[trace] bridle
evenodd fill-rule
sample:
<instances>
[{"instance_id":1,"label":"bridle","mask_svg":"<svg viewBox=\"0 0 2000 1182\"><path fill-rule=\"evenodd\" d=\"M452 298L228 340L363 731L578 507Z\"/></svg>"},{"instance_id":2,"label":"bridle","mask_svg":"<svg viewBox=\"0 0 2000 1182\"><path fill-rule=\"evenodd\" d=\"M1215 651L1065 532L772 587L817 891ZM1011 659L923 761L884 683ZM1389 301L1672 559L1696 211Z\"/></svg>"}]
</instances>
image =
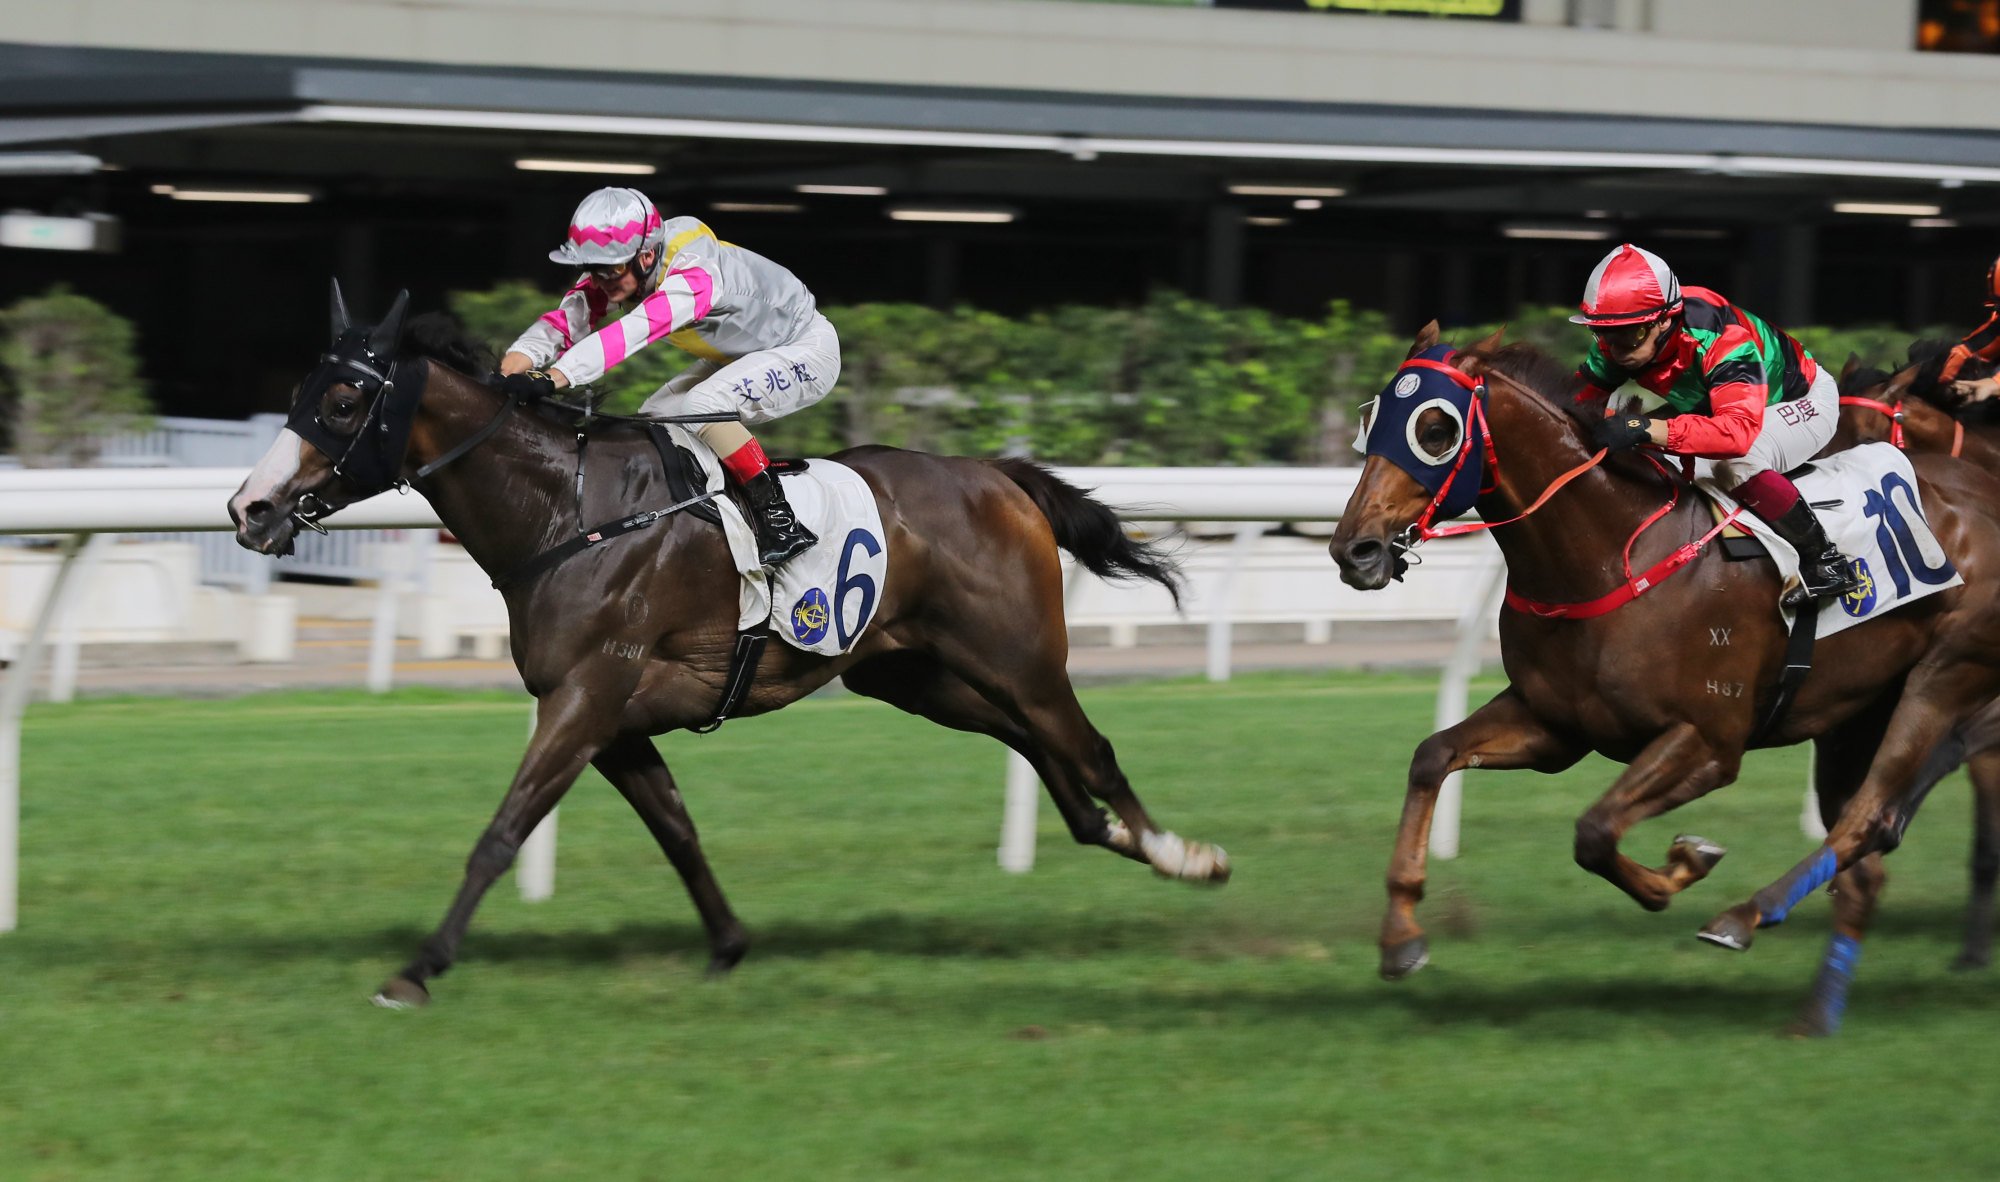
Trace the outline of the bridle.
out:
<instances>
[{"instance_id":1,"label":"bridle","mask_svg":"<svg viewBox=\"0 0 2000 1182\"><path fill-rule=\"evenodd\" d=\"M1843 395L1838 398L1839 406L1858 406L1874 410L1889 418L1891 423L1888 442L1899 449L1907 450L1907 441L1904 427L1903 396L1893 404L1870 398ZM1954 458L1960 457L1965 437L1964 423L1954 416L1954 438L1949 454Z\"/></svg>"},{"instance_id":2,"label":"bridle","mask_svg":"<svg viewBox=\"0 0 2000 1182\"><path fill-rule=\"evenodd\" d=\"M1484 407L1488 394L1487 383L1437 361L1430 366L1453 370L1472 393L1452 471L1417 520L1389 542L1398 573L1409 563L1408 556L1422 541L1484 532L1522 521L1543 508L1558 491L1605 460L1609 449L1598 449L1589 459L1557 476L1523 511L1500 522L1477 521L1433 526L1434 519L1464 467L1476 426L1491 479L1481 484L1480 497L1497 489L1499 458ZM1640 452L1666 480L1671 494L1666 504L1643 519L1626 542L1621 559L1626 583L1602 597L1579 603L1550 603L1522 597L1509 586L1503 602L1509 609L1543 618L1587 618L1607 613L1648 592L1691 561L1736 520L1742 509L1732 509L1701 537L1682 546L1641 574L1633 573L1630 555L1640 536L1677 507L1683 482L1655 456L1644 450ZM1519 383L1501 373L1501 377L1519 389Z\"/></svg>"}]
</instances>

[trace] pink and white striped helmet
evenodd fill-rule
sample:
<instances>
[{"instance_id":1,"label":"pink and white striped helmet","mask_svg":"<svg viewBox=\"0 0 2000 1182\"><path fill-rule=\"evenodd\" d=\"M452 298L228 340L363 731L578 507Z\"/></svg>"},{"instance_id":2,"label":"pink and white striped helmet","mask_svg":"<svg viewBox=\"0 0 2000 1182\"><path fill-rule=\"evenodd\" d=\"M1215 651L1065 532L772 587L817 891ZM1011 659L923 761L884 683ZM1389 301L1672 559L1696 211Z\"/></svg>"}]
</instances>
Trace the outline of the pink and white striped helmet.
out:
<instances>
[{"instance_id":1,"label":"pink and white striped helmet","mask_svg":"<svg viewBox=\"0 0 2000 1182\"><path fill-rule=\"evenodd\" d=\"M607 187L589 194L573 212L565 244L549 254L551 261L579 267L604 266L626 262L645 249L658 249L664 240L663 217L647 196L631 188Z\"/></svg>"}]
</instances>

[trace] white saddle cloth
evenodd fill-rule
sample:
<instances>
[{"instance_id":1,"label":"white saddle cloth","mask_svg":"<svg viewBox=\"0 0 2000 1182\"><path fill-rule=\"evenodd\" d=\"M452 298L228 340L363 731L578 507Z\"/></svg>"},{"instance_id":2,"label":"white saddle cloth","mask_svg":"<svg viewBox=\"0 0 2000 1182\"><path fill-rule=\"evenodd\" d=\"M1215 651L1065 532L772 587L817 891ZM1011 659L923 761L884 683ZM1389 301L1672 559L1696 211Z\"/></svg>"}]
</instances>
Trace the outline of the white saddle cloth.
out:
<instances>
[{"instance_id":1,"label":"white saddle cloth","mask_svg":"<svg viewBox=\"0 0 2000 1182\"><path fill-rule=\"evenodd\" d=\"M831 656L846 652L857 642L874 617L886 579L887 553L878 502L864 479L850 467L827 459L811 459L805 471L780 475L787 498L800 521L821 540L782 566L774 577L760 567L754 532L733 499L722 493L724 476L715 453L690 432L670 423L673 438L697 458L705 475L704 490L715 492L734 563L740 574L738 631L748 630L767 623L777 635L800 650Z\"/></svg>"},{"instance_id":2,"label":"white saddle cloth","mask_svg":"<svg viewBox=\"0 0 2000 1182\"><path fill-rule=\"evenodd\" d=\"M1868 443L1816 460L1794 482L1814 509L1834 543L1857 564L1863 586L1819 611L1816 635L1823 638L1917 600L1964 583L1925 519L1909 456L1889 443ZM1736 521L1766 547L1787 586L1797 577L1800 563L1796 552L1761 519L1746 511ZM1726 511L1737 503L1708 482L1707 465L1697 462L1696 484ZM1791 627L1793 612L1786 611L1786 625Z\"/></svg>"}]
</instances>

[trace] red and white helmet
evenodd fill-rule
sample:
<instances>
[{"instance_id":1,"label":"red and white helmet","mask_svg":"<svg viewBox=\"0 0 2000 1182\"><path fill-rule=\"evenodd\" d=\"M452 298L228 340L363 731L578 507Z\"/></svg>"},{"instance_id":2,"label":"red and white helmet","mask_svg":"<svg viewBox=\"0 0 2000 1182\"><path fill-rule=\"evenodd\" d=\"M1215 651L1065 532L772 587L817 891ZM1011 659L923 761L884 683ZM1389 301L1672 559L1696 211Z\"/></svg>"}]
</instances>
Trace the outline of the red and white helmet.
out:
<instances>
[{"instance_id":1,"label":"red and white helmet","mask_svg":"<svg viewBox=\"0 0 2000 1182\"><path fill-rule=\"evenodd\" d=\"M1603 327L1646 323L1682 310L1681 288L1671 268L1657 255L1630 244L1623 244L1604 257L1590 275L1580 306L1580 313L1569 318L1574 323Z\"/></svg>"},{"instance_id":2,"label":"red and white helmet","mask_svg":"<svg viewBox=\"0 0 2000 1182\"><path fill-rule=\"evenodd\" d=\"M581 202L573 214L565 243L548 255L552 261L578 267L606 266L626 262L647 248L657 249L664 240L663 218L655 206L644 194L631 188L609 187L594 191Z\"/></svg>"}]
</instances>

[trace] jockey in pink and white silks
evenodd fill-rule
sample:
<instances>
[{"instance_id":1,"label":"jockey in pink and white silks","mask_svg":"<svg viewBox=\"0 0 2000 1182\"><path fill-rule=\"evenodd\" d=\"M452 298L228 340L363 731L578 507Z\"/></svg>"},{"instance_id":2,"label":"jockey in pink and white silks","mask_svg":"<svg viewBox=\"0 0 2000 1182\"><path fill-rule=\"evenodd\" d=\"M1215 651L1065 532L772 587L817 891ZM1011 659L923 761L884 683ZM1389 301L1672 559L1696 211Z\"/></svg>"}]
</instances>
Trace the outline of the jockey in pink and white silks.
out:
<instances>
[{"instance_id":1,"label":"jockey in pink and white silks","mask_svg":"<svg viewBox=\"0 0 2000 1182\"><path fill-rule=\"evenodd\" d=\"M639 349L661 339L694 355L697 360L642 404L640 415L734 413L741 421L698 424L695 429L751 504L762 563L774 568L816 543L817 538L797 520L760 444L743 425L770 421L821 400L836 382L841 365L837 334L808 289L789 270L751 251L719 240L707 226L691 216L664 219L646 195L630 188L604 188L585 197L573 216L566 241L549 258L586 271L555 308L541 317L512 344L500 363L503 389L531 397L593 382ZM613 306L629 306L620 319L604 323Z\"/></svg>"}]
</instances>

